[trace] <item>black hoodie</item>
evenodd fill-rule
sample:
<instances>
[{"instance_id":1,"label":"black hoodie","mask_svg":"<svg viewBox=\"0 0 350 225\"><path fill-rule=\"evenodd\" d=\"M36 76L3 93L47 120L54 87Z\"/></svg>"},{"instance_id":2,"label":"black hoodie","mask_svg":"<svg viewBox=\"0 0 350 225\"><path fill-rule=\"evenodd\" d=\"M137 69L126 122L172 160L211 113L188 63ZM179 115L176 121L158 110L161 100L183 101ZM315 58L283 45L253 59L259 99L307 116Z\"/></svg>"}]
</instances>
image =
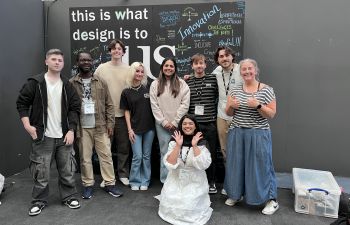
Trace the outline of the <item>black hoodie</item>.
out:
<instances>
[{"instance_id":1,"label":"black hoodie","mask_svg":"<svg viewBox=\"0 0 350 225\"><path fill-rule=\"evenodd\" d=\"M42 141L44 137L45 130L47 125L47 119L48 115L47 110L48 105L47 100L47 90L44 75L46 73L42 73L29 78L28 77L28 82L25 84L23 86L16 102L20 118L25 117L29 117L30 124L36 128L38 138L33 141ZM61 114L62 116L62 131L64 135L70 130L76 130L79 118L80 111L81 107L81 103L80 99L71 83L65 78L61 75L62 83L63 81Z\"/></svg>"}]
</instances>

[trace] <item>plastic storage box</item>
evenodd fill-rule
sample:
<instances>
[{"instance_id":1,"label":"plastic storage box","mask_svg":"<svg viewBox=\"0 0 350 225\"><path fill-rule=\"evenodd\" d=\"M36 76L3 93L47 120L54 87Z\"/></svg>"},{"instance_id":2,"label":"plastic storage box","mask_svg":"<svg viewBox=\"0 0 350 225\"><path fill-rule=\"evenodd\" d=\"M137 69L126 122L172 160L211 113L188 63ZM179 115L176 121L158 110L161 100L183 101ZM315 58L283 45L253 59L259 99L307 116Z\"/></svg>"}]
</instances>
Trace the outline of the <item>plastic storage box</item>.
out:
<instances>
[{"instance_id":1,"label":"plastic storage box","mask_svg":"<svg viewBox=\"0 0 350 225\"><path fill-rule=\"evenodd\" d=\"M339 202L341 191L338 185L331 172L327 171L311 170L309 169L293 168L293 181L294 183L293 190L295 194L295 212L301 213L322 216L334 218L338 218L338 214Z\"/></svg>"}]
</instances>

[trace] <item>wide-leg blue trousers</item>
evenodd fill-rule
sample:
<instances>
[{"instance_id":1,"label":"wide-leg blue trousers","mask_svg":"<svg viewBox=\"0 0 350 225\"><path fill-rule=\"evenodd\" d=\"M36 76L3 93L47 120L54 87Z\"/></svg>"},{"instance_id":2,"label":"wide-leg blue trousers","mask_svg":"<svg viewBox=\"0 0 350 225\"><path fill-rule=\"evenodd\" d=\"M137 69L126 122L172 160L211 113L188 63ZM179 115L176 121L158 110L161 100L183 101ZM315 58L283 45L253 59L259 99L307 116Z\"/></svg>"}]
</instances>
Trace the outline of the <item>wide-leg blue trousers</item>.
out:
<instances>
[{"instance_id":1,"label":"wide-leg blue trousers","mask_svg":"<svg viewBox=\"0 0 350 225\"><path fill-rule=\"evenodd\" d=\"M261 129L233 128L229 130L227 141L227 150L226 170L224 186L229 198L237 200L243 196L247 204L254 205L259 205L264 203L270 199L277 199L277 190L276 179L272 159L272 142L270 129Z\"/></svg>"}]
</instances>

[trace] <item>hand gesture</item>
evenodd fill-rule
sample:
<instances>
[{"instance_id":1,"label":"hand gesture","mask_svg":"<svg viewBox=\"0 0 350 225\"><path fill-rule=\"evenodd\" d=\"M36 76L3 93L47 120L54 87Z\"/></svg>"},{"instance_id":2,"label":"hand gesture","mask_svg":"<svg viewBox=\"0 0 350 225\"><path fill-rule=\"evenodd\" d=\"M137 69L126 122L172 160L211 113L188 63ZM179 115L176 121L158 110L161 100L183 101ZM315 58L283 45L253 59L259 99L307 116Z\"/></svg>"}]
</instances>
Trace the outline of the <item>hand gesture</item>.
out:
<instances>
[{"instance_id":1,"label":"hand gesture","mask_svg":"<svg viewBox=\"0 0 350 225\"><path fill-rule=\"evenodd\" d=\"M34 140L38 138L37 135L36 128L33 126L29 126L31 125L25 127L26 130L33 140Z\"/></svg>"},{"instance_id":2,"label":"hand gesture","mask_svg":"<svg viewBox=\"0 0 350 225\"><path fill-rule=\"evenodd\" d=\"M181 131L177 131L177 129L172 136L175 140L177 145L180 146L182 146L183 142L183 137L180 132Z\"/></svg>"},{"instance_id":3,"label":"hand gesture","mask_svg":"<svg viewBox=\"0 0 350 225\"><path fill-rule=\"evenodd\" d=\"M69 130L65 136L64 141L66 145L70 145L73 144L74 138L74 132L70 130Z\"/></svg>"},{"instance_id":4,"label":"hand gesture","mask_svg":"<svg viewBox=\"0 0 350 225\"><path fill-rule=\"evenodd\" d=\"M239 99L238 99L234 96L228 96L227 103L230 107L234 109L238 109L240 105L240 103Z\"/></svg>"},{"instance_id":5,"label":"hand gesture","mask_svg":"<svg viewBox=\"0 0 350 225\"><path fill-rule=\"evenodd\" d=\"M191 143L193 147L197 147L197 145L200 139L201 141L202 137L203 139L202 132L197 132L196 135L193 136L192 141Z\"/></svg>"},{"instance_id":6,"label":"hand gesture","mask_svg":"<svg viewBox=\"0 0 350 225\"><path fill-rule=\"evenodd\" d=\"M261 103L255 98L254 94L252 94L252 96L247 99L247 103L248 107L255 108Z\"/></svg>"},{"instance_id":7,"label":"hand gesture","mask_svg":"<svg viewBox=\"0 0 350 225\"><path fill-rule=\"evenodd\" d=\"M107 128L107 133L109 138L110 136L110 139L113 135L113 131L114 132L113 128Z\"/></svg>"},{"instance_id":8,"label":"hand gesture","mask_svg":"<svg viewBox=\"0 0 350 225\"><path fill-rule=\"evenodd\" d=\"M133 130L131 129L128 133L130 142L133 144L134 144L135 140L135 134Z\"/></svg>"},{"instance_id":9,"label":"hand gesture","mask_svg":"<svg viewBox=\"0 0 350 225\"><path fill-rule=\"evenodd\" d=\"M177 128L171 123L169 122L163 127L166 129L171 132Z\"/></svg>"}]
</instances>

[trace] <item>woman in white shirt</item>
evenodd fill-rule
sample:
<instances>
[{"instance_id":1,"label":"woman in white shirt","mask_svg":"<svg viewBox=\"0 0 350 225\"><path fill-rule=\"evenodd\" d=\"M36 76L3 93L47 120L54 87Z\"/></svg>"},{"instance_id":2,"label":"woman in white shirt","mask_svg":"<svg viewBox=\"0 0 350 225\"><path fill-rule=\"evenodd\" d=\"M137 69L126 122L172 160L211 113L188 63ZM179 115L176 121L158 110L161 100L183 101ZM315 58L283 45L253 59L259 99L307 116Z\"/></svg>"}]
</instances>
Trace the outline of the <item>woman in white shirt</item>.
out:
<instances>
[{"instance_id":1,"label":"woman in white shirt","mask_svg":"<svg viewBox=\"0 0 350 225\"><path fill-rule=\"evenodd\" d=\"M205 171L211 165L211 160L210 153L206 147L206 142L203 138L202 133L198 130L199 126L193 115L184 115L179 122L179 130L175 131L169 144L167 153L164 157L164 165L168 168L169 172L161 192L161 195L157 197L160 201L158 215L164 220L172 224L182 225L189 224L205 224L210 218L213 210L210 206L210 198L208 193L209 189L207 177Z\"/></svg>"}]
</instances>

